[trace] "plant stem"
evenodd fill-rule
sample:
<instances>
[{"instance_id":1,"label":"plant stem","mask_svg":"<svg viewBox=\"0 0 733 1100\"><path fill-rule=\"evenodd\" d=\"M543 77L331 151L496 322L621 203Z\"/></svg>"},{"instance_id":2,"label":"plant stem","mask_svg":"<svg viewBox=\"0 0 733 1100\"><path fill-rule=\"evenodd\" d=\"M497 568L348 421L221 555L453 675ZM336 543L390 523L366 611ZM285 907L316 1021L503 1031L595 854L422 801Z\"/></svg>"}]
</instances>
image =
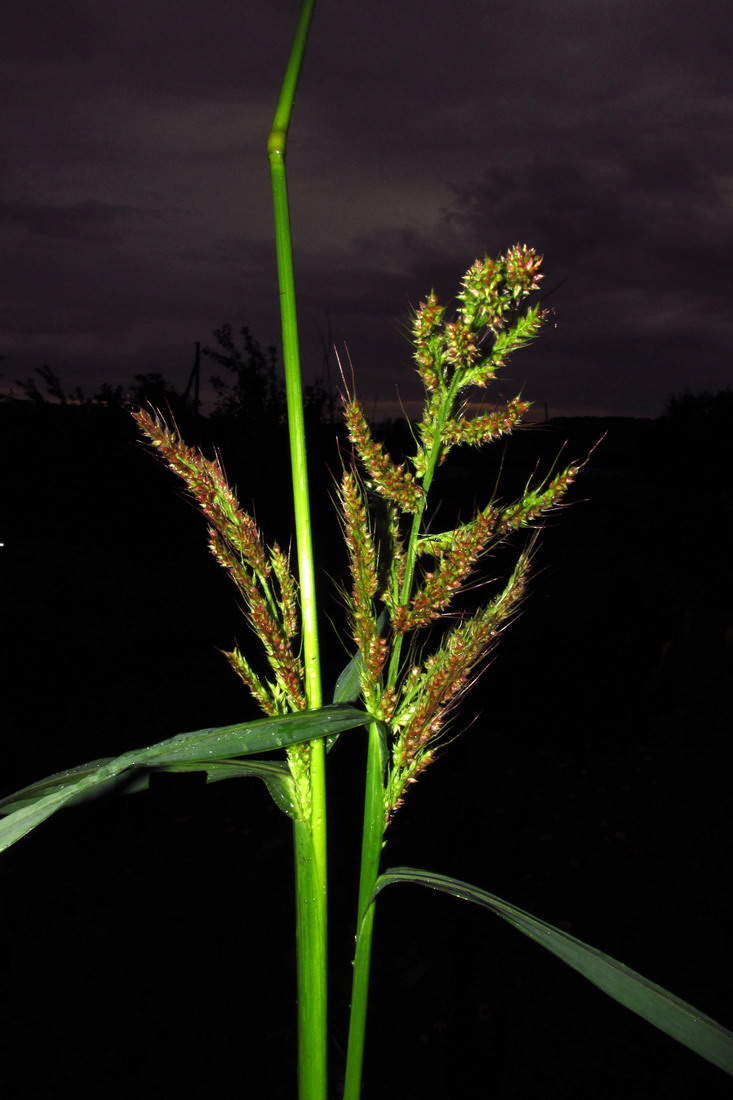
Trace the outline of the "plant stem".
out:
<instances>
[{"instance_id":1,"label":"plant stem","mask_svg":"<svg viewBox=\"0 0 733 1100\"><path fill-rule=\"evenodd\" d=\"M411 595L417 558L417 544L428 495L436 469L440 461L443 444L443 431L445 423L449 418L455 402L458 388L455 379L444 394L436 420L430 453L425 456L426 460L425 472L421 482L423 498L413 517L406 552L406 563L400 598L401 603L407 603ZM387 678L387 687L395 687L399 674L403 635L398 635L394 638Z\"/></svg>"},{"instance_id":2,"label":"plant stem","mask_svg":"<svg viewBox=\"0 0 733 1100\"><path fill-rule=\"evenodd\" d=\"M319 708L322 702L311 520L289 208L285 164L287 133L315 0L304 0L267 146L270 165L280 298L298 566L302 613L306 696L309 709ZM327 1092L326 1036L327 1032L327 900L325 754L324 740L310 742L309 820L296 822L294 831L296 882L296 942L298 981L299 1100L325 1100Z\"/></svg>"},{"instance_id":3,"label":"plant stem","mask_svg":"<svg viewBox=\"0 0 733 1100\"><path fill-rule=\"evenodd\" d=\"M379 863L385 826L384 780L385 752L383 736L378 723L371 723L369 730L362 849L357 920L357 931L352 988L344 1095L342 1100L360 1100L372 940L375 906L371 900L379 871Z\"/></svg>"},{"instance_id":4,"label":"plant stem","mask_svg":"<svg viewBox=\"0 0 733 1100\"><path fill-rule=\"evenodd\" d=\"M319 867L314 855L312 831L306 822L294 821L294 827L298 1008L298 1084L300 1100L326 1100L327 1092L327 930L325 905L321 904L324 897Z\"/></svg>"},{"instance_id":5,"label":"plant stem","mask_svg":"<svg viewBox=\"0 0 733 1100\"><path fill-rule=\"evenodd\" d=\"M293 102L315 0L304 0L272 128L267 143L270 166L280 299L285 374L299 576L303 622L306 691L310 708L321 706L321 691L315 593L315 587L304 419L290 220L285 163L287 136Z\"/></svg>"}]
</instances>

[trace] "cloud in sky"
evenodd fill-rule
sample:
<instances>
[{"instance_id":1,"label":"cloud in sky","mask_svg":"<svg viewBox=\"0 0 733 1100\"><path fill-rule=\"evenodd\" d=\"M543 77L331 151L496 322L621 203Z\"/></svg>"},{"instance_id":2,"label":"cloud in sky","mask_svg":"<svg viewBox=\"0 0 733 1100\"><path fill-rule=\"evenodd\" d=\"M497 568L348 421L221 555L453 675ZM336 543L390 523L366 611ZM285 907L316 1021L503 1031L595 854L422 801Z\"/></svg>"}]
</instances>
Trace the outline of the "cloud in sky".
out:
<instances>
[{"instance_id":1,"label":"cloud in sky","mask_svg":"<svg viewBox=\"0 0 733 1100\"><path fill-rule=\"evenodd\" d=\"M545 253L547 303L554 311L545 334L511 364L504 389L548 402L551 411L655 415L672 392L733 385L730 250L733 221L732 89L729 74L729 5L721 0L644 0L484 2L461 0L445 5L377 0L366 7L319 0L293 121L288 158L306 372L321 371L323 333L349 347L361 390L383 403L415 392L402 327L410 309L431 286L447 297L474 256L524 240ZM215 6L165 0L135 0L124 7L80 1L29 5L7 0L4 41L5 165L0 182L0 232L3 241L2 346L6 384L48 362L70 386L129 381L137 371L159 370L180 387L189 372L194 347L224 321L248 324L263 343L280 342L265 142L299 6L294 2L223 0Z\"/></svg>"}]
</instances>

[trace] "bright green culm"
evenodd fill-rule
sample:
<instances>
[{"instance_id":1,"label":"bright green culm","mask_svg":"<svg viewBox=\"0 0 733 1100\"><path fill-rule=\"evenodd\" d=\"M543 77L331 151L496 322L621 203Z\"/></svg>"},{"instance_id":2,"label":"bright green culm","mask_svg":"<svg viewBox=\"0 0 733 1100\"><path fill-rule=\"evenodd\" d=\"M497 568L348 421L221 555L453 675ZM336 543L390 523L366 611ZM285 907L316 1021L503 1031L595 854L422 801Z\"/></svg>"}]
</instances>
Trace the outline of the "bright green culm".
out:
<instances>
[{"instance_id":1,"label":"bright green culm","mask_svg":"<svg viewBox=\"0 0 733 1100\"><path fill-rule=\"evenodd\" d=\"M182 480L208 522L210 551L229 572L270 670L266 678L256 675L245 654L236 649L227 658L261 708L263 717L247 724L198 731L52 776L0 801L0 848L5 849L63 806L107 791L144 789L155 770L206 772L209 782L240 776L260 776L278 805L293 821L296 876L299 1100L327 1100L327 883L325 778L328 748L338 753L337 735L348 730L368 739L359 897L354 922L356 941L344 1097L360 1098L375 899L386 886L406 880L482 905L563 960L612 997L728 1073L733 1073L733 1033L610 957L481 889L442 875L409 868L379 871L390 823L419 774L432 763L446 725L525 594L537 522L560 504L579 467L571 465L533 483L512 504L490 504L453 530L435 530L426 523L434 474L455 446L481 447L513 431L529 406L520 396L471 419L467 399L488 387L513 351L529 343L541 331L543 311L528 302L541 280L541 258L532 248L518 244L499 257L478 259L467 268L450 310L429 292L412 317L412 357L425 391L421 418L414 426L414 453L398 465L374 437L356 393L344 391L342 405L352 453L337 491L351 574L347 603L353 656L323 704L301 384L285 160L290 115L316 0L304 0L267 150L271 169L293 482L297 569L277 545L268 546L252 517L242 510L219 465L187 445L158 412L134 413L141 432ZM476 565L522 530L527 532L501 586L458 616L447 614L476 579Z\"/></svg>"}]
</instances>

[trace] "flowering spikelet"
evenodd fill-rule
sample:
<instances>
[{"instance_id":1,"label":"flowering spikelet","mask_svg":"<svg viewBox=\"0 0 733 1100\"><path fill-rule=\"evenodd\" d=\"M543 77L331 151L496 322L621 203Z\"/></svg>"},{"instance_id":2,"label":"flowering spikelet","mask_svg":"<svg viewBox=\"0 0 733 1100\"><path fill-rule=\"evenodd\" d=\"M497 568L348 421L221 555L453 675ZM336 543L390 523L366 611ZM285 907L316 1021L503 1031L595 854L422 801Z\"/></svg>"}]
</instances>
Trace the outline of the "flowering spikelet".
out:
<instances>
[{"instance_id":1,"label":"flowering spikelet","mask_svg":"<svg viewBox=\"0 0 733 1100\"><path fill-rule=\"evenodd\" d=\"M282 712L278 704L273 684L258 677L239 649L235 647L232 651L225 651L224 655L231 666L247 687L254 698L259 704L266 715L274 716Z\"/></svg>"},{"instance_id":2,"label":"flowering spikelet","mask_svg":"<svg viewBox=\"0 0 733 1100\"><path fill-rule=\"evenodd\" d=\"M352 635L362 658L361 685L367 708L375 704L379 696L378 687L387 654L387 642L379 633L373 602L378 590L377 553L363 496L356 478L352 472L344 471L340 488L340 497L343 513L344 536L349 553L352 588L349 603Z\"/></svg>"},{"instance_id":3,"label":"flowering spikelet","mask_svg":"<svg viewBox=\"0 0 733 1100\"><path fill-rule=\"evenodd\" d=\"M278 583L280 593L279 604L282 615L282 622L287 638L293 638L298 633L299 625L299 613L297 591L297 586L291 570L288 556L283 553L279 546L275 543L270 550L270 562Z\"/></svg>"},{"instance_id":4,"label":"flowering spikelet","mask_svg":"<svg viewBox=\"0 0 733 1100\"><path fill-rule=\"evenodd\" d=\"M525 245L517 244L508 251L505 258L506 277L512 296L516 299L527 294L531 291L539 288L539 283L542 277L539 273L543 258L532 249Z\"/></svg>"},{"instance_id":5,"label":"flowering spikelet","mask_svg":"<svg viewBox=\"0 0 733 1100\"><path fill-rule=\"evenodd\" d=\"M500 327L503 310L502 291L504 280L504 271L501 258L494 260L486 256L483 261L476 260L461 280L461 290L456 297L463 303L460 313L466 324L476 329L487 327L494 329Z\"/></svg>"},{"instance_id":6,"label":"flowering spikelet","mask_svg":"<svg viewBox=\"0 0 733 1100\"><path fill-rule=\"evenodd\" d=\"M428 459L431 454L436 441L436 426L439 422L439 416L444 399L444 395L439 390L428 394L419 428L421 445L411 460L417 477L422 478L426 474Z\"/></svg>"},{"instance_id":7,"label":"flowering spikelet","mask_svg":"<svg viewBox=\"0 0 733 1100\"><path fill-rule=\"evenodd\" d=\"M384 555L387 559L385 563L379 560L380 580L383 574L387 582L378 594L384 601L391 613L399 601L399 594L403 588L407 563L406 552L402 532L400 528L400 517L397 507L387 502L384 538L388 548Z\"/></svg>"},{"instance_id":8,"label":"flowering spikelet","mask_svg":"<svg viewBox=\"0 0 733 1100\"><path fill-rule=\"evenodd\" d=\"M445 357L451 364L463 367L472 365L478 357L479 353L474 330L466 324L456 320L445 325Z\"/></svg>"},{"instance_id":9,"label":"flowering spikelet","mask_svg":"<svg viewBox=\"0 0 733 1100\"><path fill-rule=\"evenodd\" d=\"M412 329L415 349L414 356L420 374L427 391L436 390L442 381L441 365L444 347L442 336L439 330L445 310L440 305L435 294L432 290L425 302L421 303L414 316Z\"/></svg>"},{"instance_id":10,"label":"flowering spikelet","mask_svg":"<svg viewBox=\"0 0 733 1100\"><path fill-rule=\"evenodd\" d=\"M526 527L541 515L557 505L577 476L579 466L569 466L550 481L548 487L543 490L530 490L518 501L502 510L497 522L497 531L504 534Z\"/></svg>"},{"instance_id":11,"label":"flowering spikelet","mask_svg":"<svg viewBox=\"0 0 733 1100\"><path fill-rule=\"evenodd\" d=\"M345 401L345 417L350 439L370 479L369 485L382 496L398 505L404 512L412 513L416 512L423 498L423 491L403 464L397 466L386 454L381 446L373 440L365 416L356 399Z\"/></svg>"},{"instance_id":12,"label":"flowering spikelet","mask_svg":"<svg viewBox=\"0 0 733 1100\"><path fill-rule=\"evenodd\" d=\"M461 282L461 290L457 296L462 303L459 313L466 325L474 329L489 328L496 334L504 326L506 314L513 310L521 299L533 290L538 289L541 276L538 272L543 258L525 245L515 245L505 255L494 260L486 256L483 261L477 260L466 273Z\"/></svg>"},{"instance_id":13,"label":"flowering spikelet","mask_svg":"<svg viewBox=\"0 0 733 1100\"><path fill-rule=\"evenodd\" d=\"M516 317L512 326L496 334L491 354L491 361L495 368L503 366L511 353L522 348L537 336L547 316L547 311L543 310L538 306L533 306L524 313Z\"/></svg>"},{"instance_id":14,"label":"flowering spikelet","mask_svg":"<svg viewBox=\"0 0 733 1100\"><path fill-rule=\"evenodd\" d=\"M511 532L527 527L535 520L558 504L577 474L577 467L571 466L552 479L546 489L528 490L519 501L503 508L490 504L467 523L453 531L434 536L426 536L418 541L418 552L436 557L439 561L434 571L427 574L422 585L407 605L399 605L393 609L393 628L398 634L426 626L440 615L448 606L491 543L498 541Z\"/></svg>"},{"instance_id":15,"label":"flowering spikelet","mask_svg":"<svg viewBox=\"0 0 733 1100\"><path fill-rule=\"evenodd\" d=\"M263 645L270 665L275 674L277 687L270 685L272 689L271 695L277 706L276 713L285 713L290 710L300 710L306 707L302 668L299 658L294 654L287 627L283 623L279 606L275 601L268 586L264 586L247 569L244 562L216 530L210 529L209 544L213 555L229 572L244 598L246 616ZM251 685L246 675L241 676L251 691ZM231 662L238 672L242 665Z\"/></svg>"},{"instance_id":16,"label":"flowering spikelet","mask_svg":"<svg viewBox=\"0 0 733 1100\"><path fill-rule=\"evenodd\" d=\"M394 614L394 629L397 634L426 625L436 618L448 605L470 573L495 532L497 514L495 509L489 506L468 523L448 534L447 544L433 573L428 574L421 589L415 594L408 607L399 607Z\"/></svg>"},{"instance_id":17,"label":"flowering spikelet","mask_svg":"<svg viewBox=\"0 0 733 1100\"><path fill-rule=\"evenodd\" d=\"M479 446L495 440L501 436L510 433L517 425L530 406L529 402L523 401L518 397L511 400L502 408L490 413L468 419L462 418L448 420L445 425L443 436L446 443L450 445L463 444Z\"/></svg>"},{"instance_id":18,"label":"flowering spikelet","mask_svg":"<svg viewBox=\"0 0 733 1100\"><path fill-rule=\"evenodd\" d=\"M402 697L395 710L391 724L397 735L392 754L393 766L388 795L388 813L399 804L405 787L433 759L429 747L443 728L450 713L470 684L471 675L495 642L503 623L515 609L525 590L530 554L527 550L521 554L513 572L503 591L474 617L462 621L449 632L436 652L426 660L423 671L413 667L403 686Z\"/></svg>"}]
</instances>

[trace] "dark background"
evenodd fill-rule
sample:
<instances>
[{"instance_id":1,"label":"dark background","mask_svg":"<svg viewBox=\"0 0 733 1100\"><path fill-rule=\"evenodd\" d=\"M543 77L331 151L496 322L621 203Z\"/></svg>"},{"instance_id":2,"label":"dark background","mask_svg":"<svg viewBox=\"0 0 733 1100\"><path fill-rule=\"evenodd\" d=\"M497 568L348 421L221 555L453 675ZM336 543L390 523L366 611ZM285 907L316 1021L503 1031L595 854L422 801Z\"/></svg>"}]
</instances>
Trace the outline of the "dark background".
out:
<instances>
[{"instance_id":1,"label":"dark background","mask_svg":"<svg viewBox=\"0 0 733 1100\"><path fill-rule=\"evenodd\" d=\"M461 453L441 488L444 509L469 506L492 492L501 455L503 494L562 455L582 460L599 440L565 508L545 525L529 599L461 713L464 731L413 789L390 830L386 866L408 864L450 874L489 889L609 953L731 1026L730 771L731 759L730 394L689 400L658 420L579 418L534 425L486 460ZM0 857L2 1092L15 1100L91 1097L295 1096L295 1060L291 828L258 781L201 786L196 777L164 777L150 793L64 810ZM3 470L3 794L64 767L162 739L174 732L241 720L255 711L217 649L248 637L226 577L205 551L204 525L172 477L139 445L125 410L22 402L0 404ZM364 1100L596 1097L600 1100L729 1096L729 1078L622 1009L485 910L414 887L392 887L379 902ZM357 731L342 736L330 759L333 1096L343 1070L364 743ZM284 449L234 438L220 439L228 472L269 537L288 538L290 503ZM339 468L329 426L312 443L319 560L328 574L342 576L343 562L323 468ZM347 654L326 628L339 609L323 576L325 682L332 684Z\"/></svg>"},{"instance_id":2,"label":"dark background","mask_svg":"<svg viewBox=\"0 0 733 1100\"><path fill-rule=\"evenodd\" d=\"M524 390L557 415L658 416L668 395L688 388L717 390L733 385L732 274L731 18L729 0L490 0L340 2L318 0L287 145L303 364L309 380L321 370L324 344L348 345L364 398L381 418L419 412L419 388L394 379L405 354L404 321L433 286L443 301L475 258L497 254L520 240L543 253L554 324L536 351L514 359L505 398ZM266 344L281 340L266 143L299 10L297 0L152 0L130 0L123 6L91 0L4 0L5 21L0 42L0 145L0 242L5 280L0 292L1 393L45 363L85 391L157 368L181 385L200 342L222 321L245 317Z\"/></svg>"}]
</instances>

